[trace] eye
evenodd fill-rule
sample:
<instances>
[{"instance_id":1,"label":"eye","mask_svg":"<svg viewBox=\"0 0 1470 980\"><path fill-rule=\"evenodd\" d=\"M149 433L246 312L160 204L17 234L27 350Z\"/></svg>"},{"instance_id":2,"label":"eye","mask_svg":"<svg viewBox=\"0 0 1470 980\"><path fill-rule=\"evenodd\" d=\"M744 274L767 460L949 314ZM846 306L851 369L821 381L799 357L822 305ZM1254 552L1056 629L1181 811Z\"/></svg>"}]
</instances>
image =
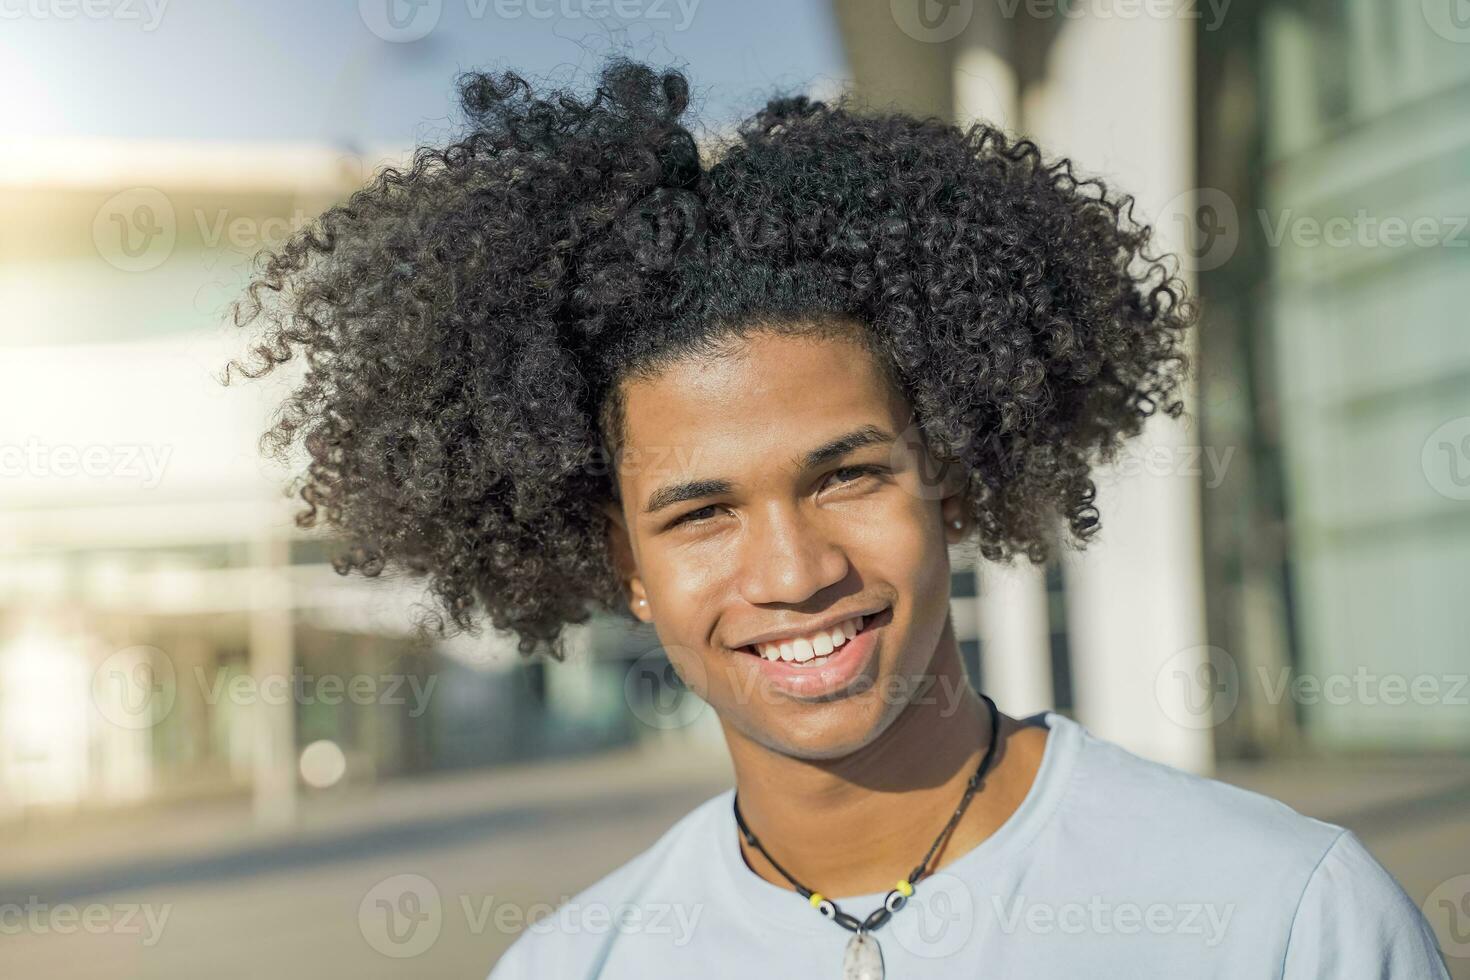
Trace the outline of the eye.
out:
<instances>
[{"instance_id":1,"label":"eye","mask_svg":"<svg viewBox=\"0 0 1470 980\"><path fill-rule=\"evenodd\" d=\"M843 483L853 483L859 478L866 475L877 475L887 471L886 467L875 464L862 464L843 467L833 471L832 475L835 479L841 474L855 474L852 478L837 481Z\"/></svg>"},{"instance_id":2,"label":"eye","mask_svg":"<svg viewBox=\"0 0 1470 980\"><path fill-rule=\"evenodd\" d=\"M705 512L714 510L716 505L707 505L698 509L685 514L671 522L668 526L670 528L687 523L695 523L700 519L699 515L705 514Z\"/></svg>"}]
</instances>

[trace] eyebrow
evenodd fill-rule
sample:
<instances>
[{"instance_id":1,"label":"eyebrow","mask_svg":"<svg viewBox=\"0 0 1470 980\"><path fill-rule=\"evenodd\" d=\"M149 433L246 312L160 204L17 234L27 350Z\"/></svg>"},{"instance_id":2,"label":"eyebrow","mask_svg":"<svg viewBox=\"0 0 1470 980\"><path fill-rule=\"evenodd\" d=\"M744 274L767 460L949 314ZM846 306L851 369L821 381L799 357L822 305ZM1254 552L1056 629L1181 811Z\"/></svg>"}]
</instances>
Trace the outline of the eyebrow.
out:
<instances>
[{"instance_id":1,"label":"eyebrow","mask_svg":"<svg viewBox=\"0 0 1470 980\"><path fill-rule=\"evenodd\" d=\"M858 449L871 445L892 443L896 437L879 426L868 424L836 438L792 459L791 464L802 470L813 469L841 458ZM649 497L644 513L650 515L676 504L730 492L734 485L731 480L720 478L709 478L668 485L657 489Z\"/></svg>"},{"instance_id":2,"label":"eyebrow","mask_svg":"<svg viewBox=\"0 0 1470 980\"><path fill-rule=\"evenodd\" d=\"M892 443L896 437L878 426L870 424L854 430L791 460L792 465L802 469L812 469L841 458L856 450L871 445Z\"/></svg>"}]
</instances>

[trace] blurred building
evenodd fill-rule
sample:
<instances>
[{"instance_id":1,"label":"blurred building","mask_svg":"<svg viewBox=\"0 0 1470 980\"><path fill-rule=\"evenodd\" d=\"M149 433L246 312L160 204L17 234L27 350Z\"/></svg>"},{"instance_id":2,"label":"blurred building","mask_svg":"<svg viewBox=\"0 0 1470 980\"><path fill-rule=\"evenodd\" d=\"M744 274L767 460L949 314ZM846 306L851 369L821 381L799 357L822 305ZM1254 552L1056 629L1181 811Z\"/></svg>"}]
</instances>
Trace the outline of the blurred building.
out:
<instances>
[{"instance_id":1,"label":"blurred building","mask_svg":"<svg viewBox=\"0 0 1470 980\"><path fill-rule=\"evenodd\" d=\"M865 99L967 124L979 118L1036 140L1048 158L1071 156L1080 175L1101 177L1126 190L1206 305L1190 416L1178 424L1157 420L1127 459L1099 476L1103 534L1084 557L1064 560L1062 576L981 568L981 664L990 689L1006 705L1054 704L1143 755L1202 771L1215 759L1289 751L1461 749L1470 743L1464 598L1470 591L1470 344L1464 311L1470 298L1470 25L1452 2L1238 0L1234 3L1023 3L833 0L858 91ZM1059 588L1067 629L1054 629Z\"/></svg>"},{"instance_id":2,"label":"blurred building","mask_svg":"<svg viewBox=\"0 0 1470 980\"><path fill-rule=\"evenodd\" d=\"M1217 630L1242 649L1252 642L1280 643L1297 673L1322 680L1322 691L1283 701L1284 718L1255 713L1268 732L1295 725L1312 743L1343 748L1464 749L1470 742L1470 656L1464 600L1470 592L1470 180L1470 24L1454 1L1291 3L1275 0L1233 11L1219 32L1200 35L1201 185L1196 253L1218 343L1209 354L1244 390L1224 389L1210 439L1241 445L1250 464L1212 502L1210 573L1222 591Z\"/></svg>"},{"instance_id":3,"label":"blurred building","mask_svg":"<svg viewBox=\"0 0 1470 980\"><path fill-rule=\"evenodd\" d=\"M855 85L865 99L964 122L986 118L1132 193L1207 304L1199 377L1184 421L1157 418L1121 461L1097 477L1104 532L1089 550L1042 567L956 564L951 588L956 632L973 678L1012 715L1056 707L1141 754L1204 773L1219 759L1308 749L1463 747L1470 742L1463 597L1470 593L1470 336L1463 321L1470 259L1470 28L1424 4L1278 2L1178 5L1176 15L1094 16L1081 4L833 0ZM432 770L501 764L636 743L719 751L715 719L678 696L652 634L600 619L577 631L569 663L521 662L506 636L423 641L408 629L421 584L333 573L330 542L296 528L286 472L259 456L255 442L292 375L222 388L214 378L246 339L221 321L256 253L358 186L400 147L29 140L0 161L0 471L0 820L53 809L249 793L263 822L289 821L302 791ZM1427 700L1389 685L1429 678ZM1387 218L1406 227L1389 244Z\"/></svg>"},{"instance_id":4,"label":"blurred building","mask_svg":"<svg viewBox=\"0 0 1470 980\"><path fill-rule=\"evenodd\" d=\"M301 786L537 758L631 742L643 729L623 693L627 666L654 642L608 623L576 631L572 657L555 669L519 658L507 638L494 634L427 642L410 629L421 584L338 576L330 566L331 541L296 528L287 471L258 454L256 441L294 372L225 388L215 380L229 359L244 354L248 337L225 322L227 306L247 280L249 258L361 184L370 168L398 158L330 147L61 140L28 142L0 166L0 295L8 316L0 356L0 734L0 817L87 806L251 792L262 821L289 821Z\"/></svg>"},{"instance_id":5,"label":"blurred building","mask_svg":"<svg viewBox=\"0 0 1470 980\"><path fill-rule=\"evenodd\" d=\"M1009 568L983 563L979 571L980 663L984 686L1013 714L1053 707L1074 714L1100 734L1150 757L1194 771L1207 771L1213 762L1212 722L1194 694L1199 672L1210 668L1201 570L1198 478L1185 474L1197 436L1197 405L1191 392L1186 401L1194 416L1177 423L1156 417L1115 468L1097 477L1103 530L1086 552L1061 556L1056 568L1038 569L1021 561ZM1030 18L1025 4L896 2L888 5L840 0L834 4L858 95L865 101L968 124L979 119L1037 140L1048 157L1071 155L1080 174L1108 173L1155 212L1193 185L1192 26L1179 18L1137 22L1071 17ZM1184 244L1166 228L1161 249Z\"/></svg>"}]
</instances>

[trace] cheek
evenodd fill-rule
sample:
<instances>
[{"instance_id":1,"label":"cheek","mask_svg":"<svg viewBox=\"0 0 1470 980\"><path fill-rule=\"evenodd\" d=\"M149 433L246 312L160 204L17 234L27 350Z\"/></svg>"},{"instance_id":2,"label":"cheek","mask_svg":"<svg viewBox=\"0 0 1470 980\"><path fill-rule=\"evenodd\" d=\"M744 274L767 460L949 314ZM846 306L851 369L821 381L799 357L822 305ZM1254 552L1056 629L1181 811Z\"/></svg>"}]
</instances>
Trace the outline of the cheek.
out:
<instances>
[{"instance_id":1,"label":"cheek","mask_svg":"<svg viewBox=\"0 0 1470 980\"><path fill-rule=\"evenodd\" d=\"M872 577L882 580L896 592L892 641L883 648L884 670L905 673L924 669L942 633L950 608L951 568L937 503L911 496L899 503L868 532L869 543L864 546L864 568L871 570Z\"/></svg>"},{"instance_id":2,"label":"cheek","mask_svg":"<svg viewBox=\"0 0 1470 980\"><path fill-rule=\"evenodd\" d=\"M865 515L854 531L854 559L860 570L867 569L896 586L914 589L929 588L937 578L944 578L947 592L948 564L943 533L938 527L939 518L937 505L906 491L890 493L883 506Z\"/></svg>"},{"instance_id":3,"label":"cheek","mask_svg":"<svg viewBox=\"0 0 1470 980\"><path fill-rule=\"evenodd\" d=\"M657 575L645 577L645 585L649 592L657 629L665 644L673 644L690 649L692 657L706 654L715 623L715 610L719 609L720 582L717 576L717 567L708 561L694 560L691 554L680 556L660 555L657 559Z\"/></svg>"},{"instance_id":4,"label":"cheek","mask_svg":"<svg viewBox=\"0 0 1470 980\"><path fill-rule=\"evenodd\" d=\"M666 563L663 585L668 596L686 612L695 616L708 616L711 609L710 601L723 587L722 578L726 564L713 552L699 553L692 551L678 560Z\"/></svg>"}]
</instances>

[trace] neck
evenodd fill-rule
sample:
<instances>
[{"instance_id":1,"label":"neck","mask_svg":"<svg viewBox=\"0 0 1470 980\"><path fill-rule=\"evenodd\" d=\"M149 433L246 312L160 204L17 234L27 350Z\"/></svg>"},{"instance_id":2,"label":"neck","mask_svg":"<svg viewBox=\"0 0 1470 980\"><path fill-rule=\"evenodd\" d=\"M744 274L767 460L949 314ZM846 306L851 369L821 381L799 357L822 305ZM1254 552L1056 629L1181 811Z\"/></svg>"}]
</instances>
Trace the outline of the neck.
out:
<instances>
[{"instance_id":1,"label":"neck","mask_svg":"<svg viewBox=\"0 0 1470 980\"><path fill-rule=\"evenodd\" d=\"M990 710L968 681L948 619L929 670L934 685L920 691L878 737L853 753L829 761L790 757L725 727L734 767L740 812L749 828L781 865L803 885L834 898L885 891L915 868L953 813L990 743ZM927 869L932 872L947 855L961 855L1006 819L995 804L1008 794L986 791L995 781L988 776L972 797L962 817L931 859ZM753 872L785 888L792 886L758 850L740 838L740 845ZM998 771L1007 729L1002 715L1001 742L990 773Z\"/></svg>"}]
</instances>

